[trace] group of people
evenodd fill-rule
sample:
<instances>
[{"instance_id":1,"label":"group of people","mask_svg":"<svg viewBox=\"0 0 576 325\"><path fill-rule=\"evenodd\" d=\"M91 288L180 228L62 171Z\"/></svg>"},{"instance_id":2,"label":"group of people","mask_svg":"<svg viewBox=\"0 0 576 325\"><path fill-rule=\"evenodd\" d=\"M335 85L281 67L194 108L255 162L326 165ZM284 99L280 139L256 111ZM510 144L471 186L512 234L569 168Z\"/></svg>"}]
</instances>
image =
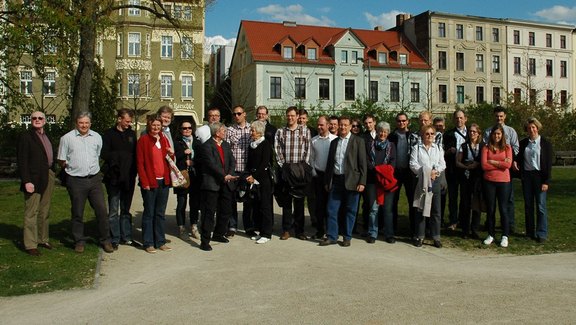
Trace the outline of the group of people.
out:
<instances>
[{"instance_id":1,"label":"group of people","mask_svg":"<svg viewBox=\"0 0 576 325\"><path fill-rule=\"evenodd\" d=\"M246 235L260 245L271 241L274 221L273 200L282 208L281 241L293 236L301 240L316 239L321 246L339 244L344 247L350 246L353 233L362 227L367 243L374 243L381 233L386 243L395 244L398 225L398 203L403 185L409 205L409 238L420 248L426 238L431 238L433 247L442 247L440 237L446 200L448 208L448 230L462 229L462 238L479 238L480 213L486 211L488 236L482 242L489 246L496 238L496 207L498 203L502 233L499 246L507 247L515 225L512 176L517 174L521 179L525 205L526 235L540 242L547 240L547 220L546 197L551 178L552 146L540 133L543 125L533 117L525 122L526 139L519 141L515 130L505 124L506 112L500 105L494 109L496 124L483 132L477 124L468 125L465 111L457 110L453 114L455 128L446 131L444 118L435 118L428 112L419 113L419 130L409 130L409 116L399 112L395 118L396 127L392 130L389 123L366 114L362 121L344 116L319 116L315 128L309 127L307 110L290 107L285 110L286 126L277 129L269 121L266 106L256 107L256 120L248 122L244 107L237 105L232 110L234 123L228 126L221 123L219 108L208 110L207 123L197 128L193 119L179 122L177 135L171 135L172 109L165 105L148 118L146 129L138 138L132 127L133 112L124 108L118 111L116 125L100 135L91 129L91 114L86 112L76 116L76 128L62 137L56 155L44 131L45 115L41 112L31 113L31 129L22 135L18 152L18 162L25 199L24 250L31 255L40 255L38 248L52 249L48 234L48 216L55 178L54 163L58 162L62 169L59 177L67 188L71 202L72 233L75 252L83 253L86 242L83 217L86 200L90 202L97 220L100 244L105 252L112 253L121 244L131 245L133 241L130 208L137 180L143 200L142 227L142 245L145 252L170 251L165 233L165 214L175 170L188 173L188 186L174 187L178 233L183 240L191 237L200 241L200 250L211 251L211 241L226 243L238 232L238 203L243 204L242 223ZM305 200L316 231L312 237L305 235ZM108 205L105 201L102 181L106 187Z\"/></svg>"}]
</instances>

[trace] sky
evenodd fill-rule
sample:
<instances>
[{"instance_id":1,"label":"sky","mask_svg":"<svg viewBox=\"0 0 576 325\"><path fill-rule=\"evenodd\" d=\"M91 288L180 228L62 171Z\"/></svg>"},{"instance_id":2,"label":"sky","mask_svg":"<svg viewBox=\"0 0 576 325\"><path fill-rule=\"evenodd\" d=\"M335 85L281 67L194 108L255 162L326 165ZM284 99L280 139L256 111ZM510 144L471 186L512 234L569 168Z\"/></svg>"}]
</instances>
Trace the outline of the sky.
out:
<instances>
[{"instance_id":1,"label":"sky","mask_svg":"<svg viewBox=\"0 0 576 325\"><path fill-rule=\"evenodd\" d=\"M299 24L328 26L363 29L372 29L376 26L394 27L396 15L400 13L418 14L428 10L455 14L470 15L494 18L511 18L553 23L576 24L576 0L569 1L553 0L540 1L526 0L463 0L459 1L447 0L403 0L399 1L373 0L311 0L303 1L225 0L217 0L206 12L206 50L213 44L234 44L241 20L249 20L273 22L295 21Z\"/></svg>"}]
</instances>

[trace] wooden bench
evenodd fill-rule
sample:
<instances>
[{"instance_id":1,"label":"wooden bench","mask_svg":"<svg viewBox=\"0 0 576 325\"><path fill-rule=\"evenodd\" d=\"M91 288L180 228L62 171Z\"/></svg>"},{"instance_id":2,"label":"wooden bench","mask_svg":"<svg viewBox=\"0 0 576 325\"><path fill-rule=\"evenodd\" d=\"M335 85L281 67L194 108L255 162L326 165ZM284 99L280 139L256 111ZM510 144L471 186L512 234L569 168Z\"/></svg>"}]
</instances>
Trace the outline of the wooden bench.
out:
<instances>
[{"instance_id":1,"label":"wooden bench","mask_svg":"<svg viewBox=\"0 0 576 325\"><path fill-rule=\"evenodd\" d=\"M576 164L576 151L556 151L555 153L555 157L556 161L555 164L558 165L561 163L565 166L567 163L571 162L572 165Z\"/></svg>"}]
</instances>

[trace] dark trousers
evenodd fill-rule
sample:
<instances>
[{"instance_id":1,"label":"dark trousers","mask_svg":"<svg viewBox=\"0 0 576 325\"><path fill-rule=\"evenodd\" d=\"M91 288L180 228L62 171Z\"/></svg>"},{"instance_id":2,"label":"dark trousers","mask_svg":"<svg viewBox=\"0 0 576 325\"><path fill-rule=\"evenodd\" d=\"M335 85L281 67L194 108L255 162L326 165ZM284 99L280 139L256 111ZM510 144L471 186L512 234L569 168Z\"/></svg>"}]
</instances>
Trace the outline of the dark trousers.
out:
<instances>
[{"instance_id":1,"label":"dark trousers","mask_svg":"<svg viewBox=\"0 0 576 325\"><path fill-rule=\"evenodd\" d=\"M186 189L175 189L174 191L177 197L176 216L177 226L186 226L186 220L185 211L188 202L189 204L189 213L190 225L196 224L198 223L200 206L200 183L199 185L200 178L190 176L190 186Z\"/></svg>"},{"instance_id":2,"label":"dark trousers","mask_svg":"<svg viewBox=\"0 0 576 325\"><path fill-rule=\"evenodd\" d=\"M84 244L86 240L84 233L84 224L83 217L86 200L88 200L94 211L98 225L100 239L99 240L101 244L110 243L110 229L107 215L107 211L102 184L102 176L98 174L91 177L79 177L69 176L67 180L67 188L71 202L72 228L72 234L76 244Z\"/></svg>"},{"instance_id":3,"label":"dark trousers","mask_svg":"<svg viewBox=\"0 0 576 325\"><path fill-rule=\"evenodd\" d=\"M325 188L324 181L324 177L325 173L321 171L316 170L317 176L313 178L314 191L316 194L316 202L315 206L316 222L317 235L321 237L326 233L327 211L328 193Z\"/></svg>"},{"instance_id":4,"label":"dark trousers","mask_svg":"<svg viewBox=\"0 0 576 325\"><path fill-rule=\"evenodd\" d=\"M523 171L521 177L524 200L526 236L533 238L547 239L548 229L548 222L547 224L548 215L546 203L547 193L542 191L542 179L540 171Z\"/></svg>"},{"instance_id":5,"label":"dark trousers","mask_svg":"<svg viewBox=\"0 0 576 325\"><path fill-rule=\"evenodd\" d=\"M142 216L142 230L143 244L144 248L151 247L159 248L166 243L165 232L165 213L169 195L169 186L165 185L164 180L162 179L156 180L158 186L155 188L150 188L149 190L141 189L142 197L143 197L144 209Z\"/></svg>"},{"instance_id":6,"label":"dark trousers","mask_svg":"<svg viewBox=\"0 0 576 325\"><path fill-rule=\"evenodd\" d=\"M293 228L297 236L304 233L304 224L305 220L304 215L304 197L300 198L296 198L286 193L286 197L282 209L282 228L283 232L290 232Z\"/></svg>"},{"instance_id":7,"label":"dark trousers","mask_svg":"<svg viewBox=\"0 0 576 325\"><path fill-rule=\"evenodd\" d=\"M495 237L495 229L496 201L498 201L499 212L501 217L502 235L505 236L509 236L510 228L508 211L509 213L509 202L512 191L512 182L493 182L485 180L483 185L485 198L487 207L487 216L488 232L490 236Z\"/></svg>"},{"instance_id":8,"label":"dark trousers","mask_svg":"<svg viewBox=\"0 0 576 325\"><path fill-rule=\"evenodd\" d=\"M131 183L127 189L122 187L106 184L106 188L108 196L108 210L109 208L108 216L112 244L119 244L121 240L126 242L132 240L132 214L131 216L130 211L134 190L135 184Z\"/></svg>"},{"instance_id":9,"label":"dark trousers","mask_svg":"<svg viewBox=\"0 0 576 325\"><path fill-rule=\"evenodd\" d=\"M225 235L231 214L231 207L232 193L228 187L223 185L219 191L214 191L202 190L202 207L200 232L201 236L201 242L207 244L209 243L212 237L212 231L214 237L220 237Z\"/></svg>"},{"instance_id":10,"label":"dark trousers","mask_svg":"<svg viewBox=\"0 0 576 325\"><path fill-rule=\"evenodd\" d=\"M433 194L430 215L430 217L424 217L421 211L417 211L416 213L415 226L416 224L415 233L418 239L424 239L425 235L426 225L426 220L429 220L429 225L430 233L431 237L435 240L440 240L441 220L441 185L439 180L433 181L432 190Z\"/></svg>"},{"instance_id":11,"label":"dark trousers","mask_svg":"<svg viewBox=\"0 0 576 325\"><path fill-rule=\"evenodd\" d=\"M243 204L242 218L243 224L245 231L255 230L255 223L252 217L252 200L246 200ZM237 203L235 199L235 191L232 192L231 209L231 215L229 220L228 229L235 231L238 229L238 216ZM249 175L247 173L236 171L235 174L241 178L245 178Z\"/></svg>"},{"instance_id":12,"label":"dark trousers","mask_svg":"<svg viewBox=\"0 0 576 325\"><path fill-rule=\"evenodd\" d=\"M258 197L252 200L252 216L255 228L260 230L259 235L267 238L271 238L274 220L273 205L272 185L270 181L262 181L259 186L259 193Z\"/></svg>"},{"instance_id":13,"label":"dark trousers","mask_svg":"<svg viewBox=\"0 0 576 325\"><path fill-rule=\"evenodd\" d=\"M412 207L414 198L415 176L409 168L396 168L395 172L395 176L398 182L398 189L395 193L394 198L394 202L392 210L393 214L393 220L395 233L397 229L398 209L398 204L400 197L400 191L402 186L404 186L408 203L409 216L410 224L410 236L413 236L415 233L415 208Z\"/></svg>"},{"instance_id":14,"label":"dark trousers","mask_svg":"<svg viewBox=\"0 0 576 325\"><path fill-rule=\"evenodd\" d=\"M459 222L464 236L472 233L477 234L480 222L480 212L472 209L472 199L476 183L481 180L478 179L479 176L473 177L475 176L466 177L464 173L461 173L458 178L460 186Z\"/></svg>"},{"instance_id":15,"label":"dark trousers","mask_svg":"<svg viewBox=\"0 0 576 325\"><path fill-rule=\"evenodd\" d=\"M457 175L446 175L447 181L448 204L449 216L449 225L458 224L459 216L458 205L459 189L461 192L460 183ZM456 171L454 169L453 174L456 174ZM444 216L444 213L441 215Z\"/></svg>"}]
</instances>

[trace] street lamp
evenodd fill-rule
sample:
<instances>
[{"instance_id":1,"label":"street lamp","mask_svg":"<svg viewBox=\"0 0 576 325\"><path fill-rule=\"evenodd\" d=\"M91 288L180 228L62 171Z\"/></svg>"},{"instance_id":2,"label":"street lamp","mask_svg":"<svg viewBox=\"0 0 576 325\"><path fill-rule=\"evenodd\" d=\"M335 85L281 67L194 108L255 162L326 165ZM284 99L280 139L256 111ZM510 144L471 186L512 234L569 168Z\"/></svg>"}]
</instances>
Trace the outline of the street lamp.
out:
<instances>
[{"instance_id":1,"label":"street lamp","mask_svg":"<svg viewBox=\"0 0 576 325\"><path fill-rule=\"evenodd\" d=\"M357 58L357 60L359 60L366 64L367 61L368 71L368 99L370 100L372 99L371 92L371 64L369 56L366 58Z\"/></svg>"}]
</instances>

